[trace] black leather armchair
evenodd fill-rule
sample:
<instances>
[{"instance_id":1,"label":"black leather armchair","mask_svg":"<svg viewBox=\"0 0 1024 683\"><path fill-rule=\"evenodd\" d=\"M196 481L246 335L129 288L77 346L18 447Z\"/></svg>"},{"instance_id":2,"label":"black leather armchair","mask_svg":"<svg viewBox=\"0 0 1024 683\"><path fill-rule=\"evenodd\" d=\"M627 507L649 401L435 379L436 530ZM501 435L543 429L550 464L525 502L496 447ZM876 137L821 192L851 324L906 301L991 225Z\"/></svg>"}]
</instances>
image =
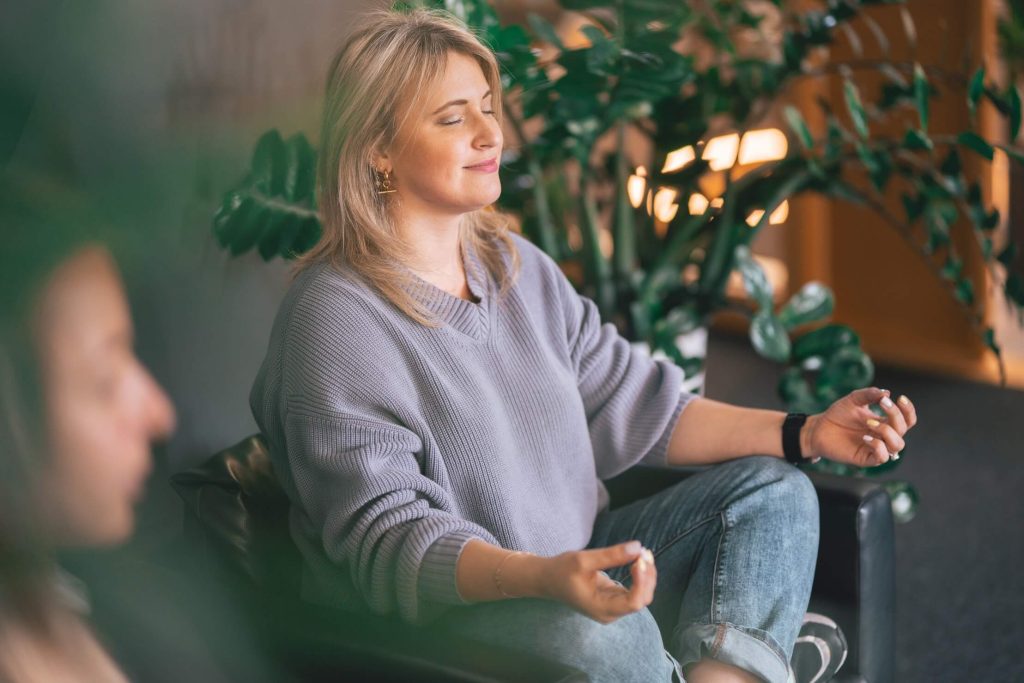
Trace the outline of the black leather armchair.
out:
<instances>
[{"instance_id":1,"label":"black leather armchair","mask_svg":"<svg viewBox=\"0 0 1024 683\"><path fill-rule=\"evenodd\" d=\"M353 614L303 603L298 597L301 559L288 534L288 500L276 482L264 441L257 434L213 456L200 466L172 476L172 484L186 504L185 532L213 567L225 572L242 605L249 611L264 644L301 680L336 679L410 681L587 681L583 673L562 664L463 639L457 639L370 614ZM809 472L820 497L821 543L809 610L832 617L844 631L851 651L835 682L889 683L893 677L894 562L893 529L890 500L883 488L873 482ZM607 482L613 507L651 494L699 470L637 467Z\"/></svg>"}]
</instances>

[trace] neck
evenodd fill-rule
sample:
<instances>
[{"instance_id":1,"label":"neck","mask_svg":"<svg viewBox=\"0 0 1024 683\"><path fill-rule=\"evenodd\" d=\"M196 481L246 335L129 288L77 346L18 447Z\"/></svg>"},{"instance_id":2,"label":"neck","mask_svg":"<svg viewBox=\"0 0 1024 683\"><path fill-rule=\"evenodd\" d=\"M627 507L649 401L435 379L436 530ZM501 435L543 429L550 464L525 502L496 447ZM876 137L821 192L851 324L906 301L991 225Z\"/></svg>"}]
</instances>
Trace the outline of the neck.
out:
<instances>
[{"instance_id":1,"label":"neck","mask_svg":"<svg viewBox=\"0 0 1024 683\"><path fill-rule=\"evenodd\" d=\"M399 223L403 241L410 245L415 255L415 261L408 266L416 272L450 276L462 272L462 262L460 244L462 215L458 215L441 219L435 217L424 217L403 220Z\"/></svg>"}]
</instances>

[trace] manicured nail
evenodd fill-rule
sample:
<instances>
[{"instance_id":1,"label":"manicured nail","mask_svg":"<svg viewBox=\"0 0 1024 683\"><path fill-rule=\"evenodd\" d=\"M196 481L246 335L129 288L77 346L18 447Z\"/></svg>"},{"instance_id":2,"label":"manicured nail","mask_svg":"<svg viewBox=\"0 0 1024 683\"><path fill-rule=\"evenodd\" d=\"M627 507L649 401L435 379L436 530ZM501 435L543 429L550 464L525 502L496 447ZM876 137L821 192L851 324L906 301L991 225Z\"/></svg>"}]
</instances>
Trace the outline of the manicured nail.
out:
<instances>
[{"instance_id":1,"label":"manicured nail","mask_svg":"<svg viewBox=\"0 0 1024 683\"><path fill-rule=\"evenodd\" d=\"M626 544L625 549L628 554L632 554L641 552L642 546L639 541L631 541Z\"/></svg>"},{"instance_id":2,"label":"manicured nail","mask_svg":"<svg viewBox=\"0 0 1024 683\"><path fill-rule=\"evenodd\" d=\"M866 423L869 427L873 428L877 428L881 424L878 420L872 419L868 419Z\"/></svg>"},{"instance_id":3,"label":"manicured nail","mask_svg":"<svg viewBox=\"0 0 1024 683\"><path fill-rule=\"evenodd\" d=\"M905 395L901 395L898 400L898 402L902 405L906 406L910 404L909 400Z\"/></svg>"},{"instance_id":4,"label":"manicured nail","mask_svg":"<svg viewBox=\"0 0 1024 683\"><path fill-rule=\"evenodd\" d=\"M869 435L863 435L863 440L868 443L872 443L874 439L875 438Z\"/></svg>"},{"instance_id":5,"label":"manicured nail","mask_svg":"<svg viewBox=\"0 0 1024 683\"><path fill-rule=\"evenodd\" d=\"M642 552L641 557L643 559L650 564L654 564L654 558L653 554L649 549L645 548Z\"/></svg>"},{"instance_id":6,"label":"manicured nail","mask_svg":"<svg viewBox=\"0 0 1024 683\"><path fill-rule=\"evenodd\" d=\"M899 455L901 454L897 453L893 455L893 460L899 460L901 456Z\"/></svg>"},{"instance_id":7,"label":"manicured nail","mask_svg":"<svg viewBox=\"0 0 1024 683\"><path fill-rule=\"evenodd\" d=\"M893 401L887 396L882 398L880 402L883 407L888 409L893 407L894 405Z\"/></svg>"}]
</instances>

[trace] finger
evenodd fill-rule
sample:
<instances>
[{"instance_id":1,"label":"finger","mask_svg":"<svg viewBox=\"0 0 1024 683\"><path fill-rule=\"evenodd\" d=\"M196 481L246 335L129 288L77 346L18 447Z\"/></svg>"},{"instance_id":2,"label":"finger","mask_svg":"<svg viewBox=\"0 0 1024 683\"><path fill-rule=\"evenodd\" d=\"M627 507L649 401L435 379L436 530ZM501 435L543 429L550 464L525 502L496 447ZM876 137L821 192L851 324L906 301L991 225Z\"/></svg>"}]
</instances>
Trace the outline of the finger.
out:
<instances>
[{"instance_id":1,"label":"finger","mask_svg":"<svg viewBox=\"0 0 1024 683\"><path fill-rule=\"evenodd\" d=\"M639 611L645 607L641 588L634 582L633 586L627 589L619 585L598 591L596 596L598 601L596 610L598 614L610 619L615 619Z\"/></svg>"},{"instance_id":2,"label":"finger","mask_svg":"<svg viewBox=\"0 0 1024 683\"><path fill-rule=\"evenodd\" d=\"M657 571L655 566L653 553L645 548L641 554L631 566L631 574L633 578L633 588L637 589L641 600L645 606L652 602L657 579Z\"/></svg>"},{"instance_id":3,"label":"finger","mask_svg":"<svg viewBox=\"0 0 1024 683\"><path fill-rule=\"evenodd\" d=\"M866 421L866 425L875 437L881 439L892 453L899 453L905 447L905 443L903 439L892 426L882 423L876 419L870 419Z\"/></svg>"},{"instance_id":4,"label":"finger","mask_svg":"<svg viewBox=\"0 0 1024 683\"><path fill-rule=\"evenodd\" d=\"M870 435L864 435L863 439L864 443L858 451L864 450L863 458L864 466L869 467L877 466L885 463L889 461L889 453L883 441Z\"/></svg>"},{"instance_id":5,"label":"finger","mask_svg":"<svg viewBox=\"0 0 1024 683\"><path fill-rule=\"evenodd\" d=\"M917 421L917 415L915 407L908 397L902 395L897 399L896 403L904 416L908 429L916 425Z\"/></svg>"},{"instance_id":6,"label":"finger","mask_svg":"<svg viewBox=\"0 0 1024 683\"><path fill-rule=\"evenodd\" d=\"M895 402L887 395L880 399L879 404L886 415L888 423L900 436L906 433L908 427L903 412L897 407Z\"/></svg>"},{"instance_id":7,"label":"finger","mask_svg":"<svg viewBox=\"0 0 1024 683\"><path fill-rule=\"evenodd\" d=\"M852 391L849 395L854 404L860 406L868 406L879 401L883 397L888 395L888 391L875 387L869 387Z\"/></svg>"},{"instance_id":8,"label":"finger","mask_svg":"<svg viewBox=\"0 0 1024 683\"><path fill-rule=\"evenodd\" d=\"M604 548L580 551L579 556L582 565L581 569L592 571L622 566L636 559L640 554L643 548L639 541L634 540Z\"/></svg>"}]
</instances>

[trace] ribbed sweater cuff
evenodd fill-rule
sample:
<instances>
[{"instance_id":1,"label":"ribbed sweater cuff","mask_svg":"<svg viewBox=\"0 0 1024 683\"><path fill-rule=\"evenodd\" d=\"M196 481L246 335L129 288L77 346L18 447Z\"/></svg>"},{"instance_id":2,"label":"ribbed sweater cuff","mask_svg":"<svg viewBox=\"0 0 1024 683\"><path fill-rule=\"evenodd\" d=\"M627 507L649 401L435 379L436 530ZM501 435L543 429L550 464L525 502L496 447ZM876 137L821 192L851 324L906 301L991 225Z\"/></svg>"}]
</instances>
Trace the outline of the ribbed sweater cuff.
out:
<instances>
[{"instance_id":1,"label":"ribbed sweater cuff","mask_svg":"<svg viewBox=\"0 0 1024 683\"><path fill-rule=\"evenodd\" d=\"M643 460L643 464L657 466L667 466L669 444L675 428L683 410L697 395L685 391L680 394L679 399L661 436L649 453Z\"/></svg>"},{"instance_id":2,"label":"ribbed sweater cuff","mask_svg":"<svg viewBox=\"0 0 1024 683\"><path fill-rule=\"evenodd\" d=\"M464 547L469 540L480 537L479 535L465 530L454 530L436 539L428 548L423 558L418 579L420 600L448 604L468 604L457 591L456 568L458 559Z\"/></svg>"}]
</instances>

